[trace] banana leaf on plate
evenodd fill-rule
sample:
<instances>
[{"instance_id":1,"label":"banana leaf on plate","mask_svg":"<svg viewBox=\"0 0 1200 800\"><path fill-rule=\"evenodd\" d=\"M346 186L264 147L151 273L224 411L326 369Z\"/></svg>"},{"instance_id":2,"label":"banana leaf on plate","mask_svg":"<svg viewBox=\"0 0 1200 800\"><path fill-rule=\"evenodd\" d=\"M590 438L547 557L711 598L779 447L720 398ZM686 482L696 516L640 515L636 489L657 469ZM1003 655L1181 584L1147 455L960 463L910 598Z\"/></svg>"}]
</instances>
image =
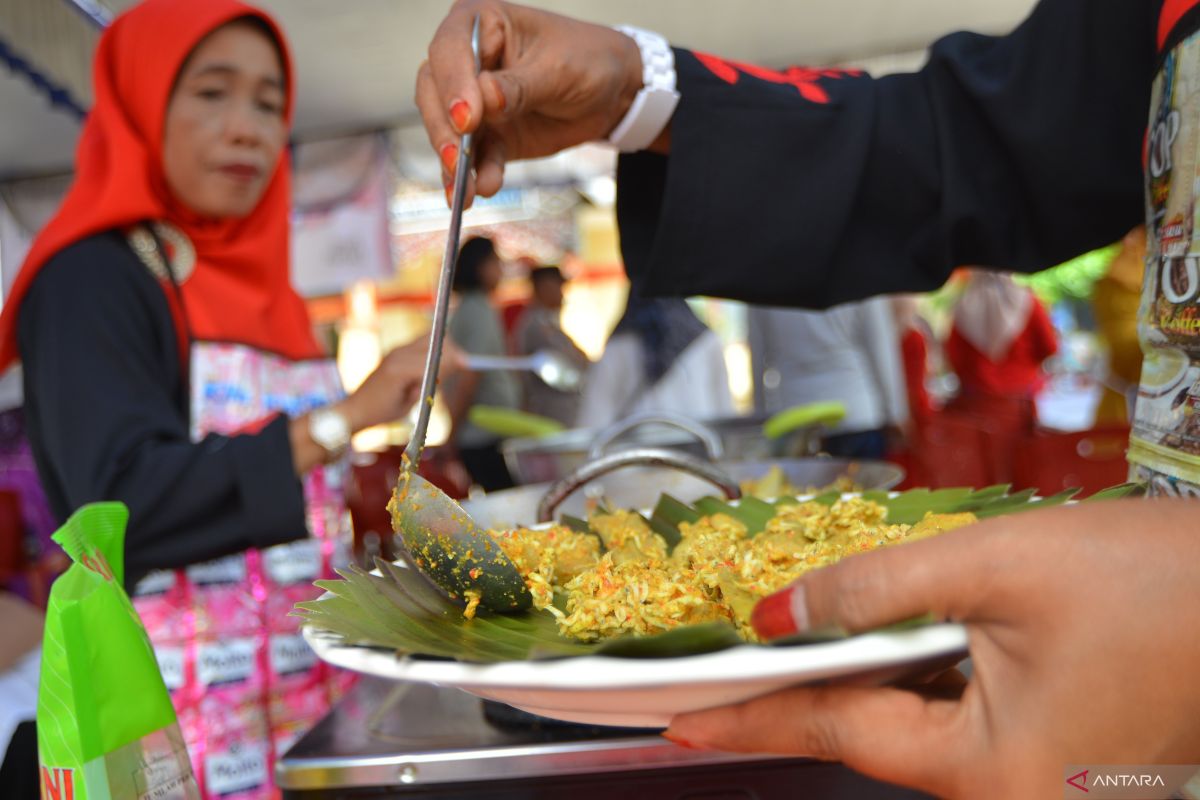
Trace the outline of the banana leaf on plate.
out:
<instances>
[{"instance_id":1,"label":"banana leaf on plate","mask_svg":"<svg viewBox=\"0 0 1200 800\"><path fill-rule=\"evenodd\" d=\"M691 625L652 636L625 636L592 644L562 637L550 612L534 610L509 615L480 613L472 619L464 618L460 604L450 600L418 573L380 560L374 573L355 567L339 572L343 579L316 582L327 593L320 599L298 604L296 612L310 628L336 636L343 644L391 650L403 655L485 663L595 655L629 658L668 658L704 654L746 644L731 625L720 622ZM928 512L945 513L971 512L981 518L1064 504L1073 498L1074 490L1038 499L1031 490L1011 492L1008 486L1000 485L982 489L956 488L932 490L918 489L900 493L866 492L862 495L887 507L889 523L916 523ZM664 495L647 520L672 548L680 540L679 525L713 513L726 513L744 523L751 535L761 532L779 504L799 502L796 497L768 501L750 498L730 503L709 496L689 505ZM1130 495L1140 490L1137 484L1123 484L1092 496L1087 502ZM825 631L785 642L789 645L812 641L826 641L846 634ZM841 494L829 493L811 499L828 504L835 502ZM578 529L588 523L573 518L564 522ZM901 624L908 627L930 623L926 618Z\"/></svg>"}]
</instances>

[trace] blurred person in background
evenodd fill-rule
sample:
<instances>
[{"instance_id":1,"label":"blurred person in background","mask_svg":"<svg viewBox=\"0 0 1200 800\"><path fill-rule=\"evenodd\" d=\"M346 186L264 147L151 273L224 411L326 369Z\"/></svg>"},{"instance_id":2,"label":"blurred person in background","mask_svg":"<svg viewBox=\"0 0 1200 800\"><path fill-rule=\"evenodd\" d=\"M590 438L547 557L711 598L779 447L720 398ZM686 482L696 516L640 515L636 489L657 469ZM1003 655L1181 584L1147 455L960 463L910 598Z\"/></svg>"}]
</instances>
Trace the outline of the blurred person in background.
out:
<instances>
[{"instance_id":1,"label":"blurred person in background","mask_svg":"<svg viewBox=\"0 0 1200 800\"><path fill-rule=\"evenodd\" d=\"M32 447L29 441L23 403L23 377L21 367L17 365L0 375L0 554L0 584L0 588L15 592L40 608L46 608L50 583L71 564L65 553L51 538L57 524L38 475ZM4 519L6 500L14 505L15 517L11 521ZM18 561L7 565L5 555L12 553Z\"/></svg>"},{"instance_id":2,"label":"blurred person in background","mask_svg":"<svg viewBox=\"0 0 1200 800\"><path fill-rule=\"evenodd\" d=\"M730 416L734 410L722 345L716 334L698 319L685 300L679 298L645 299L631 291L625 311L608 339L601 359L589 370L580 405L577 427L602 428L631 415L649 412L675 413L700 421Z\"/></svg>"},{"instance_id":3,"label":"blurred person in background","mask_svg":"<svg viewBox=\"0 0 1200 800\"><path fill-rule=\"evenodd\" d=\"M562 356L584 374L590 365L589 359L562 328L561 317L564 298L563 288L566 280L558 266L534 266L530 271L531 301L517 323L514 338L515 355L528 355L541 351L549 351ZM551 387L532 372L524 372L523 377L523 407L525 411L554 419L569 427L575 424L580 402L580 391L565 391Z\"/></svg>"},{"instance_id":4,"label":"blurred person in background","mask_svg":"<svg viewBox=\"0 0 1200 800\"><path fill-rule=\"evenodd\" d=\"M935 364L940 361L940 345L934 332L926 319L921 315L917 295L906 294L891 296L891 308L899 341L904 372L906 393L910 420L914 425L919 426L930 419L937 408L926 386ZM931 364L931 349L934 357Z\"/></svg>"},{"instance_id":5,"label":"blurred person in background","mask_svg":"<svg viewBox=\"0 0 1200 800\"><path fill-rule=\"evenodd\" d=\"M1144 226L1139 226L1124 237L1121 249L1111 263L1107 272L1094 286L1092 301L1098 331L1107 349L1107 374L1104 380L1104 389L1096 414L1096 426L1124 426L1130 423L1144 355L1138 339L1137 320L1141 300L1146 251L1146 234Z\"/></svg>"},{"instance_id":6,"label":"blurred person in background","mask_svg":"<svg viewBox=\"0 0 1200 800\"><path fill-rule=\"evenodd\" d=\"M917 294L891 295L890 304L903 365L905 389L909 418L901 439L891 442L886 456L889 460L902 466L906 471L905 486L939 485L943 473L943 453L936 443L941 437L930 429L940 405L929 390L930 378L941 373L943 361L939 340L928 322L920 313ZM960 484L964 480L956 474L952 482Z\"/></svg>"},{"instance_id":7,"label":"blurred person in background","mask_svg":"<svg viewBox=\"0 0 1200 800\"><path fill-rule=\"evenodd\" d=\"M1030 433L1036 422L1035 397L1046 381L1042 363L1057 352L1057 336L1045 308L1030 289L1016 283L1010 274L970 268L966 285L955 304L950 332L944 345L944 352L960 383L959 394L948 406L951 410Z\"/></svg>"},{"instance_id":8,"label":"blurred person in background","mask_svg":"<svg viewBox=\"0 0 1200 800\"><path fill-rule=\"evenodd\" d=\"M463 372L446 379L442 389L451 420L450 441L455 447L473 481L489 492L514 486L499 447L501 437L472 423L469 418L469 410L474 404L514 409L520 407L520 385L517 376L508 371ZM475 237L466 241L460 249L453 283L457 304L449 321L448 334L465 353L490 356L507 356L502 322L490 298L501 279L502 266L491 238Z\"/></svg>"},{"instance_id":9,"label":"blurred person in background","mask_svg":"<svg viewBox=\"0 0 1200 800\"><path fill-rule=\"evenodd\" d=\"M835 457L882 459L888 447L889 430L898 432L908 424L908 406L905 394L905 382L896 329L887 298L875 298L864 302L845 304L821 312L750 306L748 318L748 338L752 357L756 411L769 415L797 405L826 401L839 401L846 407L846 416L822 441L822 449Z\"/></svg>"},{"instance_id":10,"label":"blurred person in background","mask_svg":"<svg viewBox=\"0 0 1200 800\"><path fill-rule=\"evenodd\" d=\"M37 739L34 721L39 679L40 649L44 620L42 611L13 593L0 588L0 617L4 622L4 635L0 642L0 785L4 790L4 796L16 800L32 800L39 797Z\"/></svg>"},{"instance_id":11,"label":"blurred person in background","mask_svg":"<svg viewBox=\"0 0 1200 800\"><path fill-rule=\"evenodd\" d=\"M283 35L269 15L234 0L145 0L117 18L100 38L92 72L97 94L78 143L75 179L58 212L35 240L0 315L0 368L23 362L25 417L38 472L57 522L93 500L121 500L131 512L125 539L126 580L158 652L186 652L207 663L238 664L214 689L196 670L179 671L170 687L201 788L211 798L223 790L205 766L234 751L258 755L243 784L248 799L272 797L270 754L274 744L305 729L323 714L345 680L314 661L293 665L286 678L269 667L268 648L304 646L288 613L296 601L317 596L311 579L329 575L350 533L341 493L343 457L353 431L402 417L417 398L425 348L422 342L392 351L352 396L344 397L334 362L317 345L304 302L289 284L289 165L286 150L296 88ZM231 659L227 647L253 642L254 658Z\"/></svg>"},{"instance_id":12,"label":"blurred person in background","mask_svg":"<svg viewBox=\"0 0 1200 800\"><path fill-rule=\"evenodd\" d=\"M518 325L533 301L531 296L519 296L510 298L500 307L500 315L502 327L506 338L508 352L514 355L518 353L516 338ZM521 256L514 260L514 265L518 273L527 275L540 266L537 260L529 256Z\"/></svg>"}]
</instances>

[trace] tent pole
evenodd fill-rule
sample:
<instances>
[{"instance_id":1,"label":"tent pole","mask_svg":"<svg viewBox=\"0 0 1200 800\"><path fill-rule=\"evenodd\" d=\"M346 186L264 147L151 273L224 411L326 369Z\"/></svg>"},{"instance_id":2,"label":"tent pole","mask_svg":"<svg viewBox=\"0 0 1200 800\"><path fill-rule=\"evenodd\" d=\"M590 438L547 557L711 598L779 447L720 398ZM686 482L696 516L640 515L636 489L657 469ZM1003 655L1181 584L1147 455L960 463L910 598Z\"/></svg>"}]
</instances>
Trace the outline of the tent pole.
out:
<instances>
[{"instance_id":1,"label":"tent pole","mask_svg":"<svg viewBox=\"0 0 1200 800\"><path fill-rule=\"evenodd\" d=\"M113 16L111 11L96 0L63 0L97 28L102 30L110 24Z\"/></svg>"}]
</instances>

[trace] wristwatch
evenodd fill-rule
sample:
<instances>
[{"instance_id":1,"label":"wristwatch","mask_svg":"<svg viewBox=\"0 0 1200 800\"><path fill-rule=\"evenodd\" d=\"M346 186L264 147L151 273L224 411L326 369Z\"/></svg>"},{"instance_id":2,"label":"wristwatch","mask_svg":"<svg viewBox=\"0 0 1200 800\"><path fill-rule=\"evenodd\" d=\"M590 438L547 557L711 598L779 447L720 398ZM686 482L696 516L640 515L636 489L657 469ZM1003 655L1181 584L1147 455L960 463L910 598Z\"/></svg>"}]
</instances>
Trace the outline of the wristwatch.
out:
<instances>
[{"instance_id":1,"label":"wristwatch","mask_svg":"<svg viewBox=\"0 0 1200 800\"><path fill-rule=\"evenodd\" d=\"M349 446L352 432L348 421L342 413L330 407L323 407L310 412L308 422L309 433L312 439L325 450L330 460L334 460L342 455Z\"/></svg>"},{"instance_id":2,"label":"wristwatch","mask_svg":"<svg viewBox=\"0 0 1200 800\"><path fill-rule=\"evenodd\" d=\"M676 75L673 52L667 40L656 33L628 26L615 26L616 30L632 38L639 47L643 66L643 85L625 116L608 136L608 142L623 152L633 152L645 149L656 139L669 122L681 97L676 88Z\"/></svg>"}]
</instances>

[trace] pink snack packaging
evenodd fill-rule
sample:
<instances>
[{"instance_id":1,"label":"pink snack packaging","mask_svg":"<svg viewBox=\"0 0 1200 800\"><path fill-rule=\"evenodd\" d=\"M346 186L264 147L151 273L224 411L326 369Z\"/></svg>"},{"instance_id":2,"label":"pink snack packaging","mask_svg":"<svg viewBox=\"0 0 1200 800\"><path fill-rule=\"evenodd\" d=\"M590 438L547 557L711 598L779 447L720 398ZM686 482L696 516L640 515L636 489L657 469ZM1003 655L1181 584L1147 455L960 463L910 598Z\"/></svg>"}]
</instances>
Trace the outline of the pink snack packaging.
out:
<instances>
[{"instance_id":1,"label":"pink snack packaging","mask_svg":"<svg viewBox=\"0 0 1200 800\"><path fill-rule=\"evenodd\" d=\"M215 734L226 734L251 728L262 722L266 691L266 673L265 664L267 657L264 637L257 636L223 638L219 640L201 640L196 643L195 682L200 714L208 731Z\"/></svg>"},{"instance_id":2,"label":"pink snack packaging","mask_svg":"<svg viewBox=\"0 0 1200 800\"><path fill-rule=\"evenodd\" d=\"M300 620L290 614L297 602L314 599L320 595L320 590L313 586L313 581L326 576L324 567L323 542L310 538L266 549L261 554L263 582L266 589L265 620L267 629L273 632L299 632Z\"/></svg>"},{"instance_id":3,"label":"pink snack packaging","mask_svg":"<svg viewBox=\"0 0 1200 800\"><path fill-rule=\"evenodd\" d=\"M190 585L192 611L194 615L194 629L197 636L212 637L254 633L262 627L262 609L251 583L250 558L254 553L234 555L187 567L185 572Z\"/></svg>"},{"instance_id":4,"label":"pink snack packaging","mask_svg":"<svg viewBox=\"0 0 1200 800\"><path fill-rule=\"evenodd\" d=\"M270 772L271 758L269 732L264 724L244 731L221 735L211 734L205 739L202 771L204 792L209 797L220 797L224 800L267 800L275 795Z\"/></svg>"},{"instance_id":5,"label":"pink snack packaging","mask_svg":"<svg viewBox=\"0 0 1200 800\"><path fill-rule=\"evenodd\" d=\"M185 642L189 638L191 631L191 619L189 603L180 572L176 570L156 570L139 581L131 599L152 641L156 642L171 641Z\"/></svg>"}]
</instances>

